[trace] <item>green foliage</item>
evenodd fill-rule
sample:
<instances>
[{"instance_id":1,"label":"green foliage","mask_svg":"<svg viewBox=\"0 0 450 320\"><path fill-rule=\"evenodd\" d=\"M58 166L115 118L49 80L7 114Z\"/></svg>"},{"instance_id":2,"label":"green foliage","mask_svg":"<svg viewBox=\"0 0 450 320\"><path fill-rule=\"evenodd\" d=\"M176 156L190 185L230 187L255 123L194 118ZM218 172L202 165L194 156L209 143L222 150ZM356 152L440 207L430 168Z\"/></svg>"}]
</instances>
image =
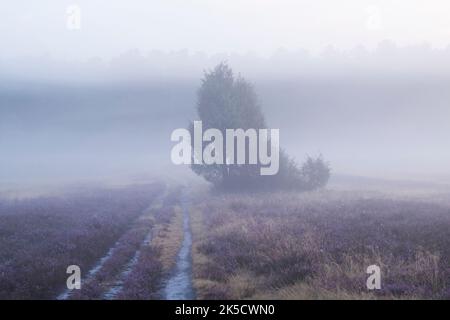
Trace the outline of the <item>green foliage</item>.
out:
<instances>
[{"instance_id":1,"label":"green foliage","mask_svg":"<svg viewBox=\"0 0 450 320\"><path fill-rule=\"evenodd\" d=\"M205 73L200 87L197 94L197 112L203 126L203 130L214 128L219 129L225 138L225 129L258 129L267 128L266 122L260 106L253 86L240 76L235 77L231 68L225 63L220 63L211 71ZM315 160L310 157L300 170L295 161L280 149L279 172L274 176L260 176L260 165L212 164L214 165L196 164L191 165L193 171L215 185L218 188L230 190L293 189L309 190L324 186L328 179L330 170L321 157ZM189 129L193 137L193 124L191 123ZM225 140L223 154L226 154Z\"/></svg>"},{"instance_id":2,"label":"green foliage","mask_svg":"<svg viewBox=\"0 0 450 320\"><path fill-rule=\"evenodd\" d=\"M330 168L328 164L323 159L322 155L321 155L315 159L309 156L307 158L301 169L301 174L303 182L303 186L308 190L312 190L324 187L327 183L329 179L330 175Z\"/></svg>"}]
</instances>

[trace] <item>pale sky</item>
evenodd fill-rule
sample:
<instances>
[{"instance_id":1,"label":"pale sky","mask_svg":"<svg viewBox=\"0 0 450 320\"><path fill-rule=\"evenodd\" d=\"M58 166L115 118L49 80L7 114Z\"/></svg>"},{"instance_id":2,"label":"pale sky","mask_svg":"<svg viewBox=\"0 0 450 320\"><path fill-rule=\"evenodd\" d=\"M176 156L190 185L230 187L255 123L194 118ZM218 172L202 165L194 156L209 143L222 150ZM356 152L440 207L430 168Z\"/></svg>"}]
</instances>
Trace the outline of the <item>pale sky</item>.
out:
<instances>
[{"instance_id":1,"label":"pale sky","mask_svg":"<svg viewBox=\"0 0 450 320\"><path fill-rule=\"evenodd\" d=\"M0 58L47 55L58 58L83 59L97 57L108 59L131 49L138 49L145 53L152 50L171 51L186 49L193 53L200 50L210 55L219 52L256 53L262 55L270 55L278 49L296 50L303 48L313 52L319 52L329 44L339 49L351 49L360 44L372 49L383 39L390 39L400 46L427 42L434 47L446 47L450 42L450 2L446 0L318 0L314 1L290 0L90 0L63 1L59 0L46 0L34 1L16 0L11 2L3 1L0 5L0 39L1 43ZM67 8L74 4L81 9L81 30L71 30L67 27L68 17Z\"/></svg>"},{"instance_id":2,"label":"pale sky","mask_svg":"<svg viewBox=\"0 0 450 320\"><path fill-rule=\"evenodd\" d=\"M255 85L270 124L281 129L282 145L300 160L307 154L323 153L336 172L386 177L424 175L450 178L449 120L450 48L450 0L310 0L38 0L5 0L0 3L0 136L3 152L0 160L10 168L12 163L18 164L6 173L12 179L34 175L60 174L100 170L108 159L112 175L118 170L147 170L154 156L167 158L171 150L162 151L169 143L170 132L175 128L186 126L195 109L195 93L203 71L224 60ZM80 9L80 29L75 28L78 21L70 8ZM159 153L150 148L152 143L159 146ZM299 49L309 50L313 55L302 54ZM49 169L41 170L41 164Z\"/></svg>"}]
</instances>

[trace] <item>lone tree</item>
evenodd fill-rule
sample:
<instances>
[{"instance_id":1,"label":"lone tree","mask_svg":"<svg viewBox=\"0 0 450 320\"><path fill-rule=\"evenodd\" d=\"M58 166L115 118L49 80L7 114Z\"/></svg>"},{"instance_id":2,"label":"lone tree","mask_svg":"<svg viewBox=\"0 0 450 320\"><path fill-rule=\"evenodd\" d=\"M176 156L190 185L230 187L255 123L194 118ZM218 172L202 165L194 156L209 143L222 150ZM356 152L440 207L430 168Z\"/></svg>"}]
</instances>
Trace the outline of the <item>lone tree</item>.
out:
<instances>
[{"instance_id":1,"label":"lone tree","mask_svg":"<svg viewBox=\"0 0 450 320\"><path fill-rule=\"evenodd\" d=\"M267 128L266 122L253 87L249 82L239 76L235 77L230 67L225 63L220 63L211 72L206 72L198 91L197 106L197 113L202 122L203 130L214 128L220 130L224 138L226 129L258 129ZM315 159L309 157L300 170L297 165L284 151L280 149L279 162L279 170L277 174L269 176L260 175L260 164L247 164L243 165L233 164L191 164L192 170L219 188L232 190L281 189L293 189L312 190L326 185L330 172L328 164L323 161L322 157ZM194 129L193 122L189 128L192 137ZM223 143L223 154L226 154L225 143ZM246 145L246 155L248 155L248 145Z\"/></svg>"}]
</instances>

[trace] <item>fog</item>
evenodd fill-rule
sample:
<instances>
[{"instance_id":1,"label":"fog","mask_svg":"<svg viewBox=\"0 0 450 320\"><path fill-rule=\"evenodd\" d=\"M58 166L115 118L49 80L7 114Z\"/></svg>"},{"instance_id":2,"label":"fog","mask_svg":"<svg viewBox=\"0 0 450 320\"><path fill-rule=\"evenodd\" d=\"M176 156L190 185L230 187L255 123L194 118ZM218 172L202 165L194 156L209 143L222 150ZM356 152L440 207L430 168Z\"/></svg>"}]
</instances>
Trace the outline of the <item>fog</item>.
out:
<instances>
[{"instance_id":1,"label":"fog","mask_svg":"<svg viewBox=\"0 0 450 320\"><path fill-rule=\"evenodd\" d=\"M369 2L351 0L341 7L326 1L318 5L286 1L273 13L274 3L263 1L260 6L251 1L229 4L219 1L207 5L198 0L189 6L178 1L129 7L123 2L79 2L83 18L81 31L68 31L65 27L65 4L56 6L49 1L32 4L18 1L15 5L1 4L6 14L0 29L3 44L0 59L0 182L1 186L52 181L63 182L86 179L137 178L157 174L172 176L189 172L188 168L175 167L170 160L170 133L195 119L196 92L204 71L224 61L254 85L270 128L280 128L280 144L300 162L308 155L323 154L335 174L391 179L450 182L449 118L450 82L450 25L445 2L436 1L436 5L422 11L378 0L374 5L381 10L378 23L367 25ZM277 24L266 19L285 16L287 21ZM165 20L155 17L171 10L173 14ZM288 12L295 7L303 19ZM259 13L250 26L247 18ZM323 13L335 8L337 16ZM203 25L214 20L207 31ZM322 24L313 23L320 16Z\"/></svg>"},{"instance_id":2,"label":"fog","mask_svg":"<svg viewBox=\"0 0 450 320\"><path fill-rule=\"evenodd\" d=\"M281 144L300 161L307 154L322 154L330 161L334 172L382 177L445 179L449 176L450 150L446 147L450 132L449 89L450 81L445 62L437 60L434 56L445 56L445 52L429 51L427 56L417 58L418 64L390 65L382 63L380 53L372 53L366 64L346 56L312 57L301 57L288 68L289 59L272 59L233 63L233 57L221 57L254 84L270 126L281 129ZM195 119L195 98L202 74L201 65L213 66L215 62L210 59L192 66L189 59L183 59L168 72L146 72L145 68L139 70L137 58L126 61L121 57L125 66L103 68L96 66L99 70L91 79L89 70L72 78L67 74L49 75L43 72L26 79L3 80L1 88L1 179L6 180L58 177L85 177L152 172L155 167L170 167L170 134L174 129L187 126L189 120ZM411 60L411 51L398 49L399 55ZM150 69L151 57L141 58ZM423 68L423 58L430 62L428 68ZM300 65L302 60L307 69L303 72ZM348 61L345 68L339 59ZM64 71L71 67L54 69Z\"/></svg>"},{"instance_id":3,"label":"fog","mask_svg":"<svg viewBox=\"0 0 450 320\"><path fill-rule=\"evenodd\" d=\"M281 47L294 50L301 48L319 52L326 46L331 44L341 49L349 50L359 44L374 49L383 39L393 39L401 46L412 45L426 41L437 47L446 47L449 42L450 23L449 18L450 6L447 0L347 0L343 1L323 0L318 1L296 0L168 0L160 1L134 0L132 4L123 0L47 0L35 1L17 0L11 3L4 1L0 4L2 19L0 26L0 38L2 42L0 57L39 56L46 54L69 59L88 59L92 57L110 59L130 49L137 48L146 52L151 50L174 51L187 48L194 52L201 51L210 54L221 52L237 52L242 54L254 52L268 56ZM81 10L81 29L73 30L67 28L67 9L74 4Z\"/></svg>"}]
</instances>

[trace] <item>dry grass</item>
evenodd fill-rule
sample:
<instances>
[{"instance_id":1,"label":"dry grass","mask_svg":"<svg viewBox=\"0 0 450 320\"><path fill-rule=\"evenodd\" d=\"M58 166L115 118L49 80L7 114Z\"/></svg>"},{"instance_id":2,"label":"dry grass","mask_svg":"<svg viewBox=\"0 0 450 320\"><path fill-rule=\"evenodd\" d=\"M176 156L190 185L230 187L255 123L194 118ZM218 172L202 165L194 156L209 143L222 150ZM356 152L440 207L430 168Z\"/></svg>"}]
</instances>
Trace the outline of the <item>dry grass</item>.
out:
<instances>
[{"instance_id":1,"label":"dry grass","mask_svg":"<svg viewBox=\"0 0 450 320\"><path fill-rule=\"evenodd\" d=\"M193 285L197 293L197 299L206 299L206 294L209 290L209 288L213 288L216 286L220 286L220 284L214 281L210 280L202 279L202 278L198 271L207 268L208 264L210 264L209 258L198 250L198 244L203 242L204 240L201 236L205 234L203 220L203 212L196 208L192 208L190 212L191 228L193 236L192 260L193 266Z\"/></svg>"},{"instance_id":2,"label":"dry grass","mask_svg":"<svg viewBox=\"0 0 450 320\"><path fill-rule=\"evenodd\" d=\"M182 209L178 206L173 208L175 213L168 225L157 225L155 229L155 236L151 244L161 248L161 252L160 259L163 267L164 273L169 273L175 265L177 255L182 243L183 239L183 224Z\"/></svg>"},{"instance_id":3,"label":"dry grass","mask_svg":"<svg viewBox=\"0 0 450 320\"><path fill-rule=\"evenodd\" d=\"M306 299L388 299L447 298L449 293L450 263L450 206L418 200L394 198L387 196L328 191L305 194L285 193L257 195L219 195L198 201L192 212L192 225L194 237L193 261L194 265L194 283L199 299L245 299L249 298ZM367 267L373 264L380 266L382 274L382 290L370 291L366 288Z\"/></svg>"}]
</instances>

